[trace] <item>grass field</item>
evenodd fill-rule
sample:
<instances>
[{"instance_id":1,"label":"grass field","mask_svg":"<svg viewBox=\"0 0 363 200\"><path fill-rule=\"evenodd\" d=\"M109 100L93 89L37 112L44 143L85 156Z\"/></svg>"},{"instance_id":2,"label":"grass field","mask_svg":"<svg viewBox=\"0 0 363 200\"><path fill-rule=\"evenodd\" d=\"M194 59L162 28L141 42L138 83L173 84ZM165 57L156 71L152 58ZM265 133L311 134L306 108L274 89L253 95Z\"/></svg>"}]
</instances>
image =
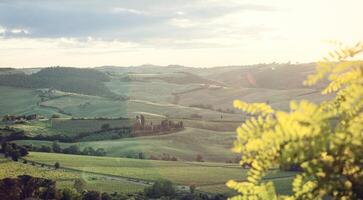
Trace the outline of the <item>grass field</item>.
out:
<instances>
[{"instance_id":1,"label":"grass field","mask_svg":"<svg viewBox=\"0 0 363 200\"><path fill-rule=\"evenodd\" d=\"M40 99L34 91L35 90L10 87L0 86L0 93L2 94L0 100L0 116L8 114L38 114L50 116L53 114L58 113L56 110L48 108L43 108L38 105Z\"/></svg>"},{"instance_id":2,"label":"grass field","mask_svg":"<svg viewBox=\"0 0 363 200\"><path fill-rule=\"evenodd\" d=\"M93 172L106 175L127 177L153 181L161 179L167 179L177 184L187 186L193 184L197 186L200 190L208 192L231 192L228 188L224 186L224 183L230 179L243 180L246 178L246 171L238 166L233 164L213 163L179 162L142 160L121 158L102 157L82 156L47 153L31 153L27 158L27 159L42 163L50 164L59 161L62 167L85 171L86 172ZM266 177L278 184L277 188L280 193L286 193L291 181L291 177L295 174L292 172L283 172L275 170Z\"/></svg>"},{"instance_id":3,"label":"grass field","mask_svg":"<svg viewBox=\"0 0 363 200\"><path fill-rule=\"evenodd\" d=\"M102 177L94 175L90 175L77 172L73 172L66 170L61 169L55 170L54 168L46 166L42 168L39 164L34 166L29 162L25 164L21 162L16 162L0 157L0 179L7 178L15 178L20 175L29 175L35 177L50 179L56 181L57 187L60 188L73 187L75 179L83 179L85 182L85 188L89 190L96 190L102 192L110 192L108 193L117 192L130 193L134 192L143 191L145 186L138 184L130 184L130 182L125 182L118 180L118 181L106 179Z\"/></svg>"},{"instance_id":4,"label":"grass field","mask_svg":"<svg viewBox=\"0 0 363 200\"><path fill-rule=\"evenodd\" d=\"M109 117L116 118L120 117L129 118L133 118L140 113L148 113L152 116L154 115L172 118L190 118L192 114L196 114L200 115L207 120L216 120L220 119L221 113L216 111L196 108L167 103L158 103L142 100L133 100L123 101L103 98L99 97L83 95L70 95L50 100L41 103L41 105L48 107L56 108L72 115L76 117ZM240 119L240 115L236 114L224 114L223 115L226 120L236 120Z\"/></svg>"},{"instance_id":5,"label":"grass field","mask_svg":"<svg viewBox=\"0 0 363 200\"><path fill-rule=\"evenodd\" d=\"M75 144L79 145L81 148L89 146L95 148L104 148L106 151L108 156L120 157L132 156L137 157L139 152L143 152L147 157L151 155L158 156L165 153L178 157L178 159L189 161L194 161L199 153L205 161L224 162L235 158L235 154L232 153L230 149L235 138L235 132L223 132L191 128L187 128L184 130L179 132L166 135L141 137L119 139L117 140L109 140L88 142L70 143L59 143L64 147ZM34 146L48 145L49 147L53 142L43 141L26 140L24 141L16 141L20 144L31 144Z\"/></svg>"},{"instance_id":6,"label":"grass field","mask_svg":"<svg viewBox=\"0 0 363 200\"><path fill-rule=\"evenodd\" d=\"M45 99L42 103L38 93L34 90L0 86L0 93L5 94L0 100L0 116L7 114L17 115L24 114L37 114L49 117L54 114L67 117L71 115L75 117L84 117L88 118L99 117L106 117L117 118L121 117L128 118L132 118L141 113L145 115L166 117L173 118L190 118L192 114L197 114L202 116L206 120L216 120L220 119L221 113L213 110L195 108L173 104L161 100L163 97L156 92L148 91L154 93L151 99L147 98L135 99L125 101L94 96L57 92L55 98ZM226 120L239 120L241 115L233 114L224 114L223 115ZM167 89L169 97L173 96L172 93L176 90L171 90Z\"/></svg>"},{"instance_id":7,"label":"grass field","mask_svg":"<svg viewBox=\"0 0 363 200\"><path fill-rule=\"evenodd\" d=\"M184 85L169 83L163 81L157 80L153 80L151 85L149 81L131 81L121 82L118 77L111 79L111 81L106 83L106 86L113 92L117 94L130 96L129 97L132 99L146 100L147 101L155 102L172 103L175 97L173 94L174 93L182 92L188 90L199 87L199 84L188 84Z\"/></svg>"}]
</instances>

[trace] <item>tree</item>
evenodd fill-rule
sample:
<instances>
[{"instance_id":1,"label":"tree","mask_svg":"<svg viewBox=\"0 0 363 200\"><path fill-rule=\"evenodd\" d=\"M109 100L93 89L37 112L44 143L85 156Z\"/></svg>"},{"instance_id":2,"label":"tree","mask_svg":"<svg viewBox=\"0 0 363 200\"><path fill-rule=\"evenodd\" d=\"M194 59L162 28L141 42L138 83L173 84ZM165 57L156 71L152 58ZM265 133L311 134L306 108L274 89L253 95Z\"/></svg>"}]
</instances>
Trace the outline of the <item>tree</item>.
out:
<instances>
[{"instance_id":1,"label":"tree","mask_svg":"<svg viewBox=\"0 0 363 200\"><path fill-rule=\"evenodd\" d=\"M54 165L55 170L56 169L59 169L60 167L59 161L58 163L57 161Z\"/></svg>"},{"instance_id":2,"label":"tree","mask_svg":"<svg viewBox=\"0 0 363 200\"><path fill-rule=\"evenodd\" d=\"M91 147L86 147L84 148L82 153L85 155L95 155L96 153L96 151Z\"/></svg>"},{"instance_id":3,"label":"tree","mask_svg":"<svg viewBox=\"0 0 363 200\"><path fill-rule=\"evenodd\" d=\"M145 119L143 115L140 115L140 119L141 127L144 128L145 124Z\"/></svg>"},{"instance_id":4,"label":"tree","mask_svg":"<svg viewBox=\"0 0 363 200\"><path fill-rule=\"evenodd\" d=\"M145 188L145 195L150 198L171 197L172 197L176 194L175 189L172 183L172 182L165 180L158 180L160 181L156 181L151 187Z\"/></svg>"},{"instance_id":5,"label":"tree","mask_svg":"<svg viewBox=\"0 0 363 200\"><path fill-rule=\"evenodd\" d=\"M101 194L99 192L95 191L90 191L86 192L83 196L83 200L101 200Z\"/></svg>"},{"instance_id":6,"label":"tree","mask_svg":"<svg viewBox=\"0 0 363 200\"><path fill-rule=\"evenodd\" d=\"M102 148L97 148L94 155L97 156L105 156L106 155L106 151Z\"/></svg>"},{"instance_id":7,"label":"tree","mask_svg":"<svg viewBox=\"0 0 363 200\"><path fill-rule=\"evenodd\" d=\"M204 162L202 155L198 154L196 158L196 161L199 162Z\"/></svg>"},{"instance_id":8,"label":"tree","mask_svg":"<svg viewBox=\"0 0 363 200\"><path fill-rule=\"evenodd\" d=\"M247 181L239 183L231 180L226 184L231 188L238 190L241 194L233 199L359 199L363 199L363 75L363 61L355 61L351 59L356 55L363 52L363 44L359 42L356 46L349 48L341 48L337 51L331 52L329 57L318 63L316 73L309 76L305 84L312 85L327 77L329 84L323 89L322 94L335 94L333 99L317 104L304 100L297 102L293 100L290 104L290 112L276 111L264 103L248 103L240 101L235 101L234 106L249 114L258 115L252 117L237 129L238 139L235 143L234 150L243 155L241 163L247 163L251 165L248 175ZM273 182L265 182L261 180L269 169L278 166L290 166L299 165L302 171L296 175L293 181L293 196L276 196Z\"/></svg>"},{"instance_id":9,"label":"tree","mask_svg":"<svg viewBox=\"0 0 363 200\"><path fill-rule=\"evenodd\" d=\"M13 148L10 152L10 156L13 161L18 161L19 157L20 159L20 154L18 150L14 149Z\"/></svg>"},{"instance_id":10,"label":"tree","mask_svg":"<svg viewBox=\"0 0 363 200\"><path fill-rule=\"evenodd\" d=\"M5 154L7 150L8 146L8 143L4 142L2 142L1 145L1 149L0 153L4 153Z\"/></svg>"},{"instance_id":11,"label":"tree","mask_svg":"<svg viewBox=\"0 0 363 200\"><path fill-rule=\"evenodd\" d=\"M63 153L68 154L79 154L81 153L80 149L78 145L72 145L67 148L63 149Z\"/></svg>"},{"instance_id":12,"label":"tree","mask_svg":"<svg viewBox=\"0 0 363 200\"><path fill-rule=\"evenodd\" d=\"M7 178L0 180L0 199L8 200L35 199L54 199L55 191L55 182L51 180L39 178L32 177L27 175L23 175L16 178Z\"/></svg>"},{"instance_id":13,"label":"tree","mask_svg":"<svg viewBox=\"0 0 363 200\"><path fill-rule=\"evenodd\" d=\"M60 118L60 115L56 114L54 114L50 117L53 118Z\"/></svg>"},{"instance_id":14,"label":"tree","mask_svg":"<svg viewBox=\"0 0 363 200\"><path fill-rule=\"evenodd\" d=\"M102 130L109 130L111 126L109 125L111 124L105 123L107 124L102 124L101 129Z\"/></svg>"},{"instance_id":15,"label":"tree","mask_svg":"<svg viewBox=\"0 0 363 200\"><path fill-rule=\"evenodd\" d=\"M141 159L145 159L145 156L143 152L139 152L138 154L138 158Z\"/></svg>"},{"instance_id":16,"label":"tree","mask_svg":"<svg viewBox=\"0 0 363 200\"><path fill-rule=\"evenodd\" d=\"M104 193L101 194L101 200L112 200L111 194L110 196L109 194L104 192Z\"/></svg>"},{"instance_id":17,"label":"tree","mask_svg":"<svg viewBox=\"0 0 363 200\"><path fill-rule=\"evenodd\" d=\"M23 157L29 154L28 150L27 149L27 148L21 146L20 148L19 146L19 153L21 157Z\"/></svg>"},{"instance_id":18,"label":"tree","mask_svg":"<svg viewBox=\"0 0 363 200\"><path fill-rule=\"evenodd\" d=\"M76 179L74 183L74 187L78 193L82 193L84 190L86 186L86 182L82 179Z\"/></svg>"},{"instance_id":19,"label":"tree","mask_svg":"<svg viewBox=\"0 0 363 200\"><path fill-rule=\"evenodd\" d=\"M193 184L189 186L190 193L193 194L195 193L196 188L197 187Z\"/></svg>"},{"instance_id":20,"label":"tree","mask_svg":"<svg viewBox=\"0 0 363 200\"><path fill-rule=\"evenodd\" d=\"M52 151L56 153L58 153L62 152L62 150L58 142L59 141L53 141L52 147Z\"/></svg>"},{"instance_id":21,"label":"tree","mask_svg":"<svg viewBox=\"0 0 363 200\"><path fill-rule=\"evenodd\" d=\"M39 149L40 152L51 152L51 148L48 146L42 145Z\"/></svg>"},{"instance_id":22,"label":"tree","mask_svg":"<svg viewBox=\"0 0 363 200\"><path fill-rule=\"evenodd\" d=\"M61 196L63 196L59 199L62 200L79 200L81 199L81 195L74 189L68 188L64 188L61 192Z\"/></svg>"}]
</instances>

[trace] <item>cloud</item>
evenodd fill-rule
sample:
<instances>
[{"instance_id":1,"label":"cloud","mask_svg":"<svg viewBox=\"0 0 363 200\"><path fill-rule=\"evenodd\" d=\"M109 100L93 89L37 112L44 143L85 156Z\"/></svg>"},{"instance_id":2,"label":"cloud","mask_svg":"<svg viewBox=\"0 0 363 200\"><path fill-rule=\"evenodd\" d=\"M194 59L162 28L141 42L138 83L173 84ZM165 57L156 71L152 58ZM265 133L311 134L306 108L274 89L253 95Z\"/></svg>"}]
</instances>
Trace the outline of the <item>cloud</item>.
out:
<instances>
[{"instance_id":1,"label":"cloud","mask_svg":"<svg viewBox=\"0 0 363 200\"><path fill-rule=\"evenodd\" d=\"M143 11L133 9L118 7L115 8L114 9L113 7L112 12L119 13L128 13L140 15L143 14L147 14Z\"/></svg>"},{"instance_id":2,"label":"cloud","mask_svg":"<svg viewBox=\"0 0 363 200\"><path fill-rule=\"evenodd\" d=\"M4 27L0 26L0 36L3 37L21 37L25 35L29 35L30 33L30 31L26 29L18 28L8 29Z\"/></svg>"},{"instance_id":3,"label":"cloud","mask_svg":"<svg viewBox=\"0 0 363 200\"><path fill-rule=\"evenodd\" d=\"M116 40L138 42L148 41L164 37L171 39L202 38L210 35L208 31L213 32L215 28L211 22L230 14L251 11L263 12L272 10L272 8L263 5L243 4L234 2L224 3L222 1L204 0L192 0L188 1L176 0L172 1L166 0L128 0L122 1L110 0L106 1L100 0L90 0L85 3L81 0L68 0L58 1L54 0L46 1L36 0L32 1L22 0L18 0L8 1L6 0L0 3L0 25L6 30L14 30L4 35L7 37L15 37L20 35L24 37L35 38L58 38L62 37L77 38L84 38L91 37L106 40Z\"/></svg>"}]
</instances>

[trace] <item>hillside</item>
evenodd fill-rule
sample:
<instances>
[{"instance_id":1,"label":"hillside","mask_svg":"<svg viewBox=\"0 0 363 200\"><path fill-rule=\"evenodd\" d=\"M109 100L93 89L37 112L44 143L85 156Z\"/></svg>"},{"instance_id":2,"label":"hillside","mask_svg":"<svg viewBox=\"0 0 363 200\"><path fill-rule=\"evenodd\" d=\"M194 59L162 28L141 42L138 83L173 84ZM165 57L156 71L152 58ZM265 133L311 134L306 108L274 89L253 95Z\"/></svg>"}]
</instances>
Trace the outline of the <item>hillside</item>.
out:
<instances>
[{"instance_id":1,"label":"hillside","mask_svg":"<svg viewBox=\"0 0 363 200\"><path fill-rule=\"evenodd\" d=\"M70 92L84 94L104 96L109 96L113 94L105 87L104 82L110 81L107 75L103 73L93 69L65 68L67 67L53 67L51 68L45 68L33 74L17 73L0 74L0 85L5 86L23 88L50 88L55 89L66 92Z\"/></svg>"},{"instance_id":2,"label":"hillside","mask_svg":"<svg viewBox=\"0 0 363 200\"><path fill-rule=\"evenodd\" d=\"M226 161L235 159L236 155L231 152L231 148L235 137L235 132L223 132L192 128L188 128L183 131L166 135L118 139L116 140L108 140L87 142L71 143L60 143L63 148L72 145L77 145L81 148L92 146L94 148L102 148L106 150L108 156L119 157L137 157L140 152L144 153L146 157L154 156L158 157L165 153L176 157L180 160L195 161L198 154L202 155L204 160L209 161L226 163ZM53 142L49 141L24 140L16 142L19 144L31 144L38 147L43 145L47 146L51 146Z\"/></svg>"},{"instance_id":3,"label":"hillside","mask_svg":"<svg viewBox=\"0 0 363 200\"><path fill-rule=\"evenodd\" d=\"M121 158L81 156L46 153L31 153L26 159L39 163L50 164L59 161L64 168L83 172L86 176L90 171L96 175L103 175L116 178L129 178L138 182L152 182L161 179L166 179L171 181L178 185L187 187L192 184L196 185L198 190L214 193L219 192L223 193L232 191L225 186L225 182L232 178L240 180L246 179L246 171L239 166L234 164L224 164L209 162L202 163L190 162L180 162L162 161L144 160ZM267 176L268 180L274 181L277 185L277 189L280 194L284 194L291 189L291 183L294 172L287 172L275 170L271 170Z\"/></svg>"},{"instance_id":4,"label":"hillside","mask_svg":"<svg viewBox=\"0 0 363 200\"><path fill-rule=\"evenodd\" d=\"M0 74L0 92L8 94L0 102L0 114L12 114L35 113L50 116L55 113L70 117L128 117L132 118L139 113L143 113L154 116L177 118L192 118L198 116L205 120L236 120L241 119L241 113L233 110L232 103L234 99L240 99L250 102L266 102L275 108L286 110L290 99L306 99L316 102L320 102L330 97L324 97L318 92L319 86L312 88L305 87L301 84L308 74L312 73L314 64L260 64L262 65L206 68L194 68L179 66L169 66L165 67L152 65L133 67L102 67L91 69L63 68L59 67L39 70L5 69L1 71L13 73ZM32 88L54 88L51 90L36 90ZM27 95L24 99L22 95Z\"/></svg>"},{"instance_id":5,"label":"hillside","mask_svg":"<svg viewBox=\"0 0 363 200\"><path fill-rule=\"evenodd\" d=\"M15 178L20 175L29 175L34 177L50 179L56 181L57 188L73 188L76 180L83 180L85 184L85 189L111 193L114 192L122 192L126 193L143 191L146 185L135 183L131 183L127 181L123 180L113 180L109 178L102 176L92 174L84 173L77 171L65 170L61 169L55 170L53 166L54 163L49 162L49 165L43 165L38 163L34 163L30 161L26 163L18 162L11 161L0 156L0 179L7 178Z\"/></svg>"}]
</instances>

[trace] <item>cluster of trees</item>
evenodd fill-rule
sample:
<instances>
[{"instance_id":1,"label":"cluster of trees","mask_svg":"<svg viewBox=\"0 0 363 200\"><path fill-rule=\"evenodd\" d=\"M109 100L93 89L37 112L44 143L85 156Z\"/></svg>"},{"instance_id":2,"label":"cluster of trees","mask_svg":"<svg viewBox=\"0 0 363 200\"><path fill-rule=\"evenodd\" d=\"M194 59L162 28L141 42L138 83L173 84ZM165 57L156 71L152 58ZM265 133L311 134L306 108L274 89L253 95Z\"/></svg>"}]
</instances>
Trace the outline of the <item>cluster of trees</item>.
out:
<instances>
[{"instance_id":1,"label":"cluster of trees","mask_svg":"<svg viewBox=\"0 0 363 200\"><path fill-rule=\"evenodd\" d=\"M103 84L111 79L105 73L92 69L85 69L62 67L52 67L50 68L45 68L36 73L30 75L24 74L4 74L0 75L0 85L16 87L33 88L51 88L66 92L80 93L82 94L102 96L116 96Z\"/></svg>"},{"instance_id":2,"label":"cluster of trees","mask_svg":"<svg viewBox=\"0 0 363 200\"><path fill-rule=\"evenodd\" d=\"M171 182L167 180L161 180L157 181L150 187L145 188L144 193L146 199L165 199L186 200L226 200L227 196L220 194L218 194L212 195L199 192L196 191L196 187L193 185L189 186L189 192L178 192L175 188L174 184Z\"/></svg>"},{"instance_id":3,"label":"cluster of trees","mask_svg":"<svg viewBox=\"0 0 363 200\"><path fill-rule=\"evenodd\" d=\"M134 134L147 133L155 133L169 131L175 130L179 130L184 128L183 122L182 121L176 122L170 121L172 120L165 119L160 122L160 124L153 124L153 122L151 122L147 123L144 116L142 115L138 116L136 116L136 121L133 126Z\"/></svg>"},{"instance_id":4,"label":"cluster of trees","mask_svg":"<svg viewBox=\"0 0 363 200\"><path fill-rule=\"evenodd\" d=\"M129 196L121 194L113 193L115 194L102 193L95 191L88 191L79 185L80 182L75 182L75 188L56 189L56 182L52 180L42 178L38 178L26 175L23 175L16 178L7 178L0 180L0 199L8 200L39 199L69 200L125 200L130 199ZM133 195L137 197L137 194Z\"/></svg>"},{"instance_id":5,"label":"cluster of trees","mask_svg":"<svg viewBox=\"0 0 363 200\"><path fill-rule=\"evenodd\" d=\"M171 156L170 154L164 153L160 156L158 156L150 155L149 158L151 160L156 160L171 161L178 161L178 158L175 156Z\"/></svg>"},{"instance_id":6,"label":"cluster of trees","mask_svg":"<svg viewBox=\"0 0 363 200\"><path fill-rule=\"evenodd\" d=\"M28 121L37 119L37 115L36 114L32 114L30 115L18 115L20 116L12 115L6 115L2 117L2 121L5 122L23 121Z\"/></svg>"},{"instance_id":7,"label":"cluster of trees","mask_svg":"<svg viewBox=\"0 0 363 200\"><path fill-rule=\"evenodd\" d=\"M8 141L12 140L12 138L24 137L22 136L26 134L25 133L23 130L17 129L13 127L9 126L5 126L4 128L0 128L0 141Z\"/></svg>"},{"instance_id":8,"label":"cluster of trees","mask_svg":"<svg viewBox=\"0 0 363 200\"><path fill-rule=\"evenodd\" d=\"M14 143L2 142L1 145L0 153L3 153L5 157L10 157L12 160L17 161L21 157L28 155L28 150L26 147L20 146Z\"/></svg>"},{"instance_id":9,"label":"cluster of trees","mask_svg":"<svg viewBox=\"0 0 363 200\"><path fill-rule=\"evenodd\" d=\"M54 141L51 147L49 146L42 145L41 147L30 146L31 151L44 152L64 153L65 154L85 155L96 156L105 156L107 152L102 148L99 148L95 149L92 147L86 147L81 150L79 146L77 145L72 145L66 148L61 148L61 147L57 141Z\"/></svg>"},{"instance_id":10,"label":"cluster of trees","mask_svg":"<svg viewBox=\"0 0 363 200\"><path fill-rule=\"evenodd\" d=\"M215 195L211 195L203 193L197 192L196 193L195 186L190 186L190 191L177 191L174 185L170 181L162 180L155 182L152 186L145 188L144 192L133 193L131 194L117 193L117 192L109 194L109 193L94 191L89 191L85 190L85 182L79 179L75 180L73 188L58 189L56 186L56 181L42 178L38 178L27 175L23 175L16 178L7 178L0 180L0 199L18 200L29 199L43 199L66 200L123 200L136 199L140 200L155 199L164 199L187 200L224 200L228 197L219 194Z\"/></svg>"},{"instance_id":11,"label":"cluster of trees","mask_svg":"<svg viewBox=\"0 0 363 200\"><path fill-rule=\"evenodd\" d=\"M12 141L15 140L30 140L53 141L57 141L69 143L72 143L80 141L88 140L92 140L91 137L95 140L115 138L113 136L117 136L116 138L131 136L132 131L132 127L124 127L114 128L107 130L111 134L105 134L105 130L96 131L92 132L86 132L77 134L72 136L59 134L57 135L44 135L40 134L35 136L28 136L23 130L19 130L9 127L5 127L4 129L0 129L0 130L4 130L8 132L8 134L4 135L0 135L0 140Z\"/></svg>"}]
</instances>

